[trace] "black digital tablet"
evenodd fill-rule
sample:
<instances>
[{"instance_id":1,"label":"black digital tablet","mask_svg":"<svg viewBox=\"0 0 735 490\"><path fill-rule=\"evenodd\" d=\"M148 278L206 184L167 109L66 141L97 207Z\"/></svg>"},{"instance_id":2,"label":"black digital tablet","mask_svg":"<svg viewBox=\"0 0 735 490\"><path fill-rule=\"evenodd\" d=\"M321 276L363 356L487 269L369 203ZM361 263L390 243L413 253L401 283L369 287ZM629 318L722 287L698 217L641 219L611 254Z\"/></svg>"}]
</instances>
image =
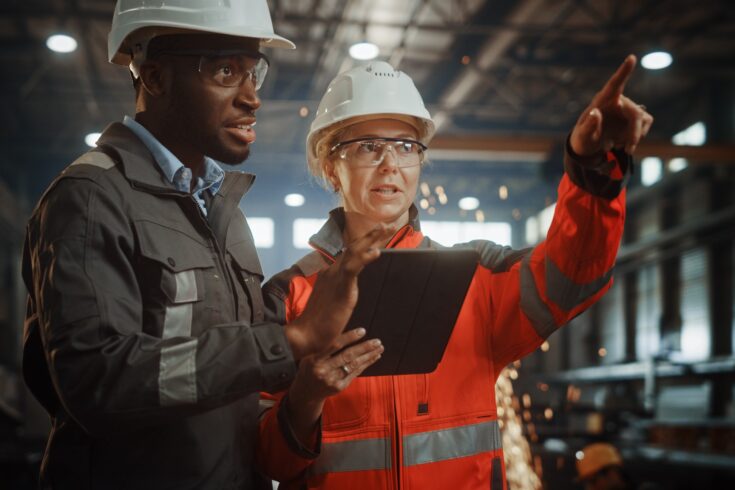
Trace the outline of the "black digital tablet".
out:
<instances>
[{"instance_id":1,"label":"black digital tablet","mask_svg":"<svg viewBox=\"0 0 735 490\"><path fill-rule=\"evenodd\" d=\"M379 338L386 347L380 360L365 370L360 376L370 376L429 373L435 370L442 357L472 279L479 257L478 253L471 249L385 249L377 260L365 267L358 277L359 293L357 305L347 325L347 329L363 327L368 331L364 339Z\"/></svg>"}]
</instances>

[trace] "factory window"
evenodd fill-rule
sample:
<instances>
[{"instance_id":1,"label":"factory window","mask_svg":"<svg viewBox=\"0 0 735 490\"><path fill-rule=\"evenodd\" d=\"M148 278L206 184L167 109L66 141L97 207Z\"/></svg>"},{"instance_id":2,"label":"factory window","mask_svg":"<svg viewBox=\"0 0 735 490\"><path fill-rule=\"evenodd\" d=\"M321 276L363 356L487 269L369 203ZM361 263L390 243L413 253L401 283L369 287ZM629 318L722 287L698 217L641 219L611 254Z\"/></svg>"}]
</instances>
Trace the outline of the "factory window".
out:
<instances>
[{"instance_id":1,"label":"factory window","mask_svg":"<svg viewBox=\"0 0 735 490\"><path fill-rule=\"evenodd\" d=\"M297 249L309 249L311 248L308 242L310 237L319 231L326 221L325 219L321 218L314 219L312 218L300 218L293 221L293 246Z\"/></svg>"},{"instance_id":2,"label":"factory window","mask_svg":"<svg viewBox=\"0 0 735 490\"><path fill-rule=\"evenodd\" d=\"M511 227L509 223L497 222L486 223L451 221L421 221L421 228L423 233L443 245L447 246L476 239L484 239L493 241L501 245L511 245ZM325 223L325 219L300 218L293 221L293 246L298 249L307 249L311 248L308 243L309 238L318 231Z\"/></svg>"},{"instance_id":3,"label":"factory window","mask_svg":"<svg viewBox=\"0 0 735 490\"><path fill-rule=\"evenodd\" d=\"M672 138L672 142L676 145L681 145L702 146L706 141L707 132L706 129L706 125L702 122L697 122L676 134Z\"/></svg>"},{"instance_id":4,"label":"factory window","mask_svg":"<svg viewBox=\"0 0 735 490\"><path fill-rule=\"evenodd\" d=\"M639 210L636 210L635 217L636 215L637 235L638 239L646 238L657 234L660 230L659 219L659 207L655 205L653 206L648 206Z\"/></svg>"},{"instance_id":5,"label":"factory window","mask_svg":"<svg viewBox=\"0 0 735 490\"><path fill-rule=\"evenodd\" d=\"M525 231L525 240L527 245L533 245L545 239L552 221L556 205L556 202L544 209L535 216L529 217L526 222Z\"/></svg>"},{"instance_id":6,"label":"factory window","mask_svg":"<svg viewBox=\"0 0 735 490\"><path fill-rule=\"evenodd\" d=\"M710 322L707 263L707 253L705 249L696 249L682 255L681 272L681 312L682 320L681 343L681 357L689 361L705 359L709 357L711 348L709 323Z\"/></svg>"},{"instance_id":7,"label":"factory window","mask_svg":"<svg viewBox=\"0 0 735 490\"><path fill-rule=\"evenodd\" d=\"M657 263L641 268L638 273L637 283L636 334L636 358L643 360L648 359L659 352L660 335L659 320L662 312L661 305L660 267Z\"/></svg>"},{"instance_id":8,"label":"factory window","mask_svg":"<svg viewBox=\"0 0 735 490\"><path fill-rule=\"evenodd\" d=\"M601 361L602 364L613 364L617 362L621 362L625 357L625 334L624 315L623 292L623 279L621 275L613 284L611 288L601 300L598 307L601 331L600 336L600 344L598 349L604 349Z\"/></svg>"},{"instance_id":9,"label":"factory window","mask_svg":"<svg viewBox=\"0 0 735 490\"><path fill-rule=\"evenodd\" d=\"M709 213L710 207L710 183L704 180L696 180L688 183L682 188L681 193L680 219L682 223L691 221L693 219L705 216Z\"/></svg>"},{"instance_id":10,"label":"factory window","mask_svg":"<svg viewBox=\"0 0 735 490\"><path fill-rule=\"evenodd\" d=\"M527 245L533 245L539 242L539 232L538 219L532 215L531 217L527 218L525 226L525 240Z\"/></svg>"},{"instance_id":11,"label":"factory window","mask_svg":"<svg viewBox=\"0 0 735 490\"><path fill-rule=\"evenodd\" d=\"M663 163L661 159L656 157L646 157L641 160L641 183L645 186L650 186L661 180L663 169Z\"/></svg>"},{"instance_id":12,"label":"factory window","mask_svg":"<svg viewBox=\"0 0 735 490\"><path fill-rule=\"evenodd\" d=\"M474 222L446 221L423 221L421 224L422 232L434 240L444 245L448 246L457 243L461 243L476 239L482 239L489 240L501 245L511 245L511 227L509 223L497 222L482 223Z\"/></svg>"},{"instance_id":13,"label":"factory window","mask_svg":"<svg viewBox=\"0 0 735 490\"><path fill-rule=\"evenodd\" d=\"M274 243L274 222L271 218L261 217L249 217L247 220L254 239L255 247L262 249L268 249L273 247Z\"/></svg>"}]
</instances>

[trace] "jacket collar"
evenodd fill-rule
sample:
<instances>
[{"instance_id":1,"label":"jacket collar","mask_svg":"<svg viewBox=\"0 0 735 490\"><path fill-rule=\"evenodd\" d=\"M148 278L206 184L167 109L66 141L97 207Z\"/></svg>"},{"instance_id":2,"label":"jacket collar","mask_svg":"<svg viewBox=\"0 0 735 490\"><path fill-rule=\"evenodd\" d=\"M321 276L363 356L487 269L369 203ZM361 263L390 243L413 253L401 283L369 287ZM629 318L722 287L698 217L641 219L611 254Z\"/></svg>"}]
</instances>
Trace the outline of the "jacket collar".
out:
<instances>
[{"instance_id":1,"label":"jacket collar","mask_svg":"<svg viewBox=\"0 0 735 490\"><path fill-rule=\"evenodd\" d=\"M159 192L184 194L177 190L175 186L167 179L155 161L150 151L145 145L131 130L121 123L117 122L108 126L104 131L98 141L98 146L104 151L114 157L120 162L124 174L128 180L140 187ZM226 172L225 179L232 178L231 174L241 174L238 178L239 185L233 191L237 192L242 189L243 194L250 188L256 177L252 174L241 172ZM223 193L224 184L219 190L218 195Z\"/></svg>"},{"instance_id":2,"label":"jacket collar","mask_svg":"<svg viewBox=\"0 0 735 490\"><path fill-rule=\"evenodd\" d=\"M344 208L340 207L330 210L328 220L317 233L312 236L309 240L309 244L316 249L323 252L334 258L339 255L344 247L343 236L343 232L345 225L345 217ZM398 230L391 240L391 243L395 241L397 237L402 236L413 231L420 231L420 224L418 216L418 210L414 204L411 204L409 211L409 220L407 225Z\"/></svg>"}]
</instances>

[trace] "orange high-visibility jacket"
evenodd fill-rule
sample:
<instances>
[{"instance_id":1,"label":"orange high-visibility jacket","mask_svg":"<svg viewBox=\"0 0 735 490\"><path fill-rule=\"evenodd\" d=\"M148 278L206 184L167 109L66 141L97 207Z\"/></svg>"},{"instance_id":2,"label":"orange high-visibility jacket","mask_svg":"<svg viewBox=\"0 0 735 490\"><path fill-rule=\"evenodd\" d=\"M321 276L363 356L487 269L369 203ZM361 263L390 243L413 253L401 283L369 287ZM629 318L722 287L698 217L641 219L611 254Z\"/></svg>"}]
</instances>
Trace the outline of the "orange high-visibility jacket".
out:
<instances>
[{"instance_id":1,"label":"orange high-visibility jacket","mask_svg":"<svg viewBox=\"0 0 735 490\"><path fill-rule=\"evenodd\" d=\"M431 489L494 490L507 488L496 405L494 385L503 367L536 349L553 332L599 299L611 285L613 265L624 227L624 185L632 165L627 155L608 153L610 176L572 159L567 148L564 175L558 189L558 201L547 239L533 248L517 251L481 239L460 246L477 248L481 258L439 368L430 374L357 378L342 392L327 399L323 410L318 448L304 448L291 431L282 395L263 395L263 405L274 405L261 420L257 454L260 468L270 477L281 482L281 489L309 488L351 490L402 489ZM344 215L336 209L320 232L310 240L316 249L291 268L275 276L264 289L266 301L271 301L275 314L293 320L303 312L319 270L329 266L341 250ZM436 245L419 231L416 208L412 206L409 224L398 232L388 247L403 248L430 247Z\"/></svg>"}]
</instances>

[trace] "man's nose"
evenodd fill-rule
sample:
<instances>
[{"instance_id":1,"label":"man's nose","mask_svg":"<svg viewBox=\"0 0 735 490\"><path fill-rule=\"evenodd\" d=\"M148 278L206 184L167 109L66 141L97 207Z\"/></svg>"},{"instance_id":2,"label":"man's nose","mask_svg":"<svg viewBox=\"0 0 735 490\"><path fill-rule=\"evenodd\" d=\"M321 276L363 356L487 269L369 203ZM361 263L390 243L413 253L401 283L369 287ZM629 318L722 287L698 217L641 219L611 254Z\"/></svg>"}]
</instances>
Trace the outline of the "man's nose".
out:
<instances>
[{"instance_id":1,"label":"man's nose","mask_svg":"<svg viewBox=\"0 0 735 490\"><path fill-rule=\"evenodd\" d=\"M259 109L261 105L261 101L255 88L255 83L252 77L247 77L239 87L236 101L237 103L248 107L253 112Z\"/></svg>"}]
</instances>

